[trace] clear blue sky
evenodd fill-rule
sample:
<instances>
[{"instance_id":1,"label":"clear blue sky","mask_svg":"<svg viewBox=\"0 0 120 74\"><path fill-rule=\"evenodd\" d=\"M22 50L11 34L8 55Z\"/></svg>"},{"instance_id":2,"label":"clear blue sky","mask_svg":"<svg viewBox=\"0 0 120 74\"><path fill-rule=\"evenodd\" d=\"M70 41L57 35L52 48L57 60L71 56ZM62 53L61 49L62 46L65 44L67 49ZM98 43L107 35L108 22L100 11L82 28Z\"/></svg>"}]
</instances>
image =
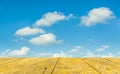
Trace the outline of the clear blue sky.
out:
<instances>
[{"instance_id":1,"label":"clear blue sky","mask_svg":"<svg viewBox=\"0 0 120 74\"><path fill-rule=\"evenodd\" d=\"M101 57L102 56L112 56L119 57L120 55L120 5L120 1L118 0L89 0L91 1L85 0L69 0L71 1L63 0L12 0L0 0L0 34L0 55L3 56L19 56L34 57L38 56L43 57L58 56L67 57L71 56L76 57L93 56L91 57L97 56ZM57 15L66 16L60 20L60 19L57 20L51 24L48 24L51 26L45 26L41 27L39 23L39 27L35 28L32 26L34 26L36 21L41 19L45 17L45 15L49 13L54 14L56 11ZM29 41L33 38L42 36L47 34L51 34L55 36L56 38L56 43L53 39L53 42L48 44L49 45L44 45L41 43L36 44ZM30 27L32 29L42 29L46 32L43 34L39 34L24 36L20 36L19 34L15 34L18 30L26 28L26 27ZM108 14L108 16L105 16L102 13L99 17L98 15L103 11L106 10L106 15ZM99 18L95 19L89 18L94 14L98 14L94 16ZM25 47L25 49L30 49L24 52L21 51L23 47ZM89 15L90 11L93 11L93 14ZM82 17L86 17L89 19L84 19L82 20ZM95 12L94 9L98 10L98 12ZM40 39L39 42L43 42ZM69 15L72 14L71 18ZM65 18L69 17L67 20ZM48 19L47 23L50 20ZM87 25L87 22L90 21ZM81 25L82 21L84 21ZM85 26L88 25L90 26ZM43 41L44 43L44 38Z\"/></svg>"}]
</instances>

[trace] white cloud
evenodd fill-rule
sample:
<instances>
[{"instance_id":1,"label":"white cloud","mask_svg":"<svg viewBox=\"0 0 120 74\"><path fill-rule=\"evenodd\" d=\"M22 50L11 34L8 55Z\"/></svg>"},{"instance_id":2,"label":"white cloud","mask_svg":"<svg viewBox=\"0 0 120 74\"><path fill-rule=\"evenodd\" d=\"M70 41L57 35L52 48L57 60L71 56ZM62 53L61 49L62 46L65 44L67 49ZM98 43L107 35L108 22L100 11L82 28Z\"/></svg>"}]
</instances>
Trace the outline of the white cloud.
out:
<instances>
[{"instance_id":1,"label":"white cloud","mask_svg":"<svg viewBox=\"0 0 120 74\"><path fill-rule=\"evenodd\" d=\"M36 45L47 45L57 43L61 43L63 41L61 40L56 40L56 36L54 34L50 33L46 34L45 34L38 36L40 37L35 37L29 40L30 43Z\"/></svg>"},{"instance_id":2,"label":"white cloud","mask_svg":"<svg viewBox=\"0 0 120 74\"><path fill-rule=\"evenodd\" d=\"M76 49L80 49L83 48L79 45L75 46Z\"/></svg>"},{"instance_id":3,"label":"white cloud","mask_svg":"<svg viewBox=\"0 0 120 74\"><path fill-rule=\"evenodd\" d=\"M105 45L101 46L101 48L99 48L98 47L97 52L101 52L107 50L105 49L109 49L109 46L108 45Z\"/></svg>"},{"instance_id":4,"label":"white cloud","mask_svg":"<svg viewBox=\"0 0 120 74\"><path fill-rule=\"evenodd\" d=\"M14 57L27 55L30 50L30 48L23 46L25 47L23 47L19 50L12 50L8 49L1 53L1 56L6 56L4 57L8 56L7 57L11 56Z\"/></svg>"},{"instance_id":5,"label":"white cloud","mask_svg":"<svg viewBox=\"0 0 120 74\"><path fill-rule=\"evenodd\" d=\"M50 26L55 23L61 20L69 19L73 17L73 14L71 14L67 16L66 17L63 13L59 12L55 12L57 11L53 12L49 12L43 15L42 18L41 18L34 23L35 25L35 26L39 27L40 26Z\"/></svg>"},{"instance_id":6,"label":"white cloud","mask_svg":"<svg viewBox=\"0 0 120 74\"><path fill-rule=\"evenodd\" d=\"M59 53L55 53L51 56L54 57L71 57L69 56L65 53L62 51Z\"/></svg>"},{"instance_id":7,"label":"white cloud","mask_svg":"<svg viewBox=\"0 0 120 74\"><path fill-rule=\"evenodd\" d=\"M26 27L21 29L20 29L16 31L15 35L20 36L25 36L38 34L44 34L46 32L42 29L34 28Z\"/></svg>"},{"instance_id":8,"label":"white cloud","mask_svg":"<svg viewBox=\"0 0 120 74\"><path fill-rule=\"evenodd\" d=\"M85 58L86 57L94 57L105 58L114 57L116 56L111 53L110 52L105 54L96 54L92 52L89 50L87 50Z\"/></svg>"},{"instance_id":9,"label":"white cloud","mask_svg":"<svg viewBox=\"0 0 120 74\"><path fill-rule=\"evenodd\" d=\"M99 8L95 8L90 11L87 16L82 16L81 19L81 24L85 25L86 26L90 26L95 25L100 23L104 24L108 22L107 21L116 17L110 9L105 7L101 7Z\"/></svg>"},{"instance_id":10,"label":"white cloud","mask_svg":"<svg viewBox=\"0 0 120 74\"><path fill-rule=\"evenodd\" d=\"M68 52L72 53L75 53L80 51L82 47L79 45L77 46L76 46Z\"/></svg>"},{"instance_id":11,"label":"white cloud","mask_svg":"<svg viewBox=\"0 0 120 74\"><path fill-rule=\"evenodd\" d=\"M55 35L51 33L47 34L45 32L43 29L37 27L46 26L50 26L55 23L61 20L67 20L71 18L72 18L76 17L72 14L68 14L70 15L66 16L62 13L60 12L55 12L57 11L53 12L49 12L43 15L42 18L41 18L34 23L32 28L28 26L29 27L25 27L17 30L15 33L16 36L29 36L30 35L43 34L38 37L35 37L29 40L29 43L36 45L46 45L50 44L57 43L59 44L63 42L63 40L56 40L56 36Z\"/></svg>"},{"instance_id":12,"label":"white cloud","mask_svg":"<svg viewBox=\"0 0 120 74\"><path fill-rule=\"evenodd\" d=\"M30 50L31 49L27 47L23 47L19 50L14 50L8 53L12 56L22 56L27 54Z\"/></svg>"},{"instance_id":13,"label":"white cloud","mask_svg":"<svg viewBox=\"0 0 120 74\"><path fill-rule=\"evenodd\" d=\"M69 55L65 52L61 51L57 53L53 52L46 52L36 53L35 56L38 57L73 57Z\"/></svg>"}]
</instances>

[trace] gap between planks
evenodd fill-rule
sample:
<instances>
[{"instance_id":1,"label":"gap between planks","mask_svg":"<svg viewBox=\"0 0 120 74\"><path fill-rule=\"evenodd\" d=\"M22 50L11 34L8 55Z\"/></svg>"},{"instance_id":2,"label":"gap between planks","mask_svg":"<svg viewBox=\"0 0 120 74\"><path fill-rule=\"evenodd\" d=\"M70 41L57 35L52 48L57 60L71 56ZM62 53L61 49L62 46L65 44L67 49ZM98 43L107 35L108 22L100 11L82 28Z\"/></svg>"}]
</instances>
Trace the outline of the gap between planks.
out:
<instances>
[{"instance_id":1,"label":"gap between planks","mask_svg":"<svg viewBox=\"0 0 120 74\"><path fill-rule=\"evenodd\" d=\"M91 65L83 59L80 59L90 67L100 74L103 74L101 72Z\"/></svg>"}]
</instances>

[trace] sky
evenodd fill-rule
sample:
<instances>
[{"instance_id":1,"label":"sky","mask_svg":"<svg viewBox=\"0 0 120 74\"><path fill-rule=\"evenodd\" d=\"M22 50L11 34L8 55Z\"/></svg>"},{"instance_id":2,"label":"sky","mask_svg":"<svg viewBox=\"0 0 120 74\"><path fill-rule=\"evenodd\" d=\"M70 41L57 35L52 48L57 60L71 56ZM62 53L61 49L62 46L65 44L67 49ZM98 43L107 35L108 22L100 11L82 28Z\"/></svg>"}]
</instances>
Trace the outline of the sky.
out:
<instances>
[{"instance_id":1,"label":"sky","mask_svg":"<svg viewBox=\"0 0 120 74\"><path fill-rule=\"evenodd\" d=\"M0 53L0 57L119 57L120 55L120 48L119 44L120 40L120 1L118 0L90 0L90 3L86 0L69 0L71 1L63 0L12 0L0 0Z\"/></svg>"}]
</instances>

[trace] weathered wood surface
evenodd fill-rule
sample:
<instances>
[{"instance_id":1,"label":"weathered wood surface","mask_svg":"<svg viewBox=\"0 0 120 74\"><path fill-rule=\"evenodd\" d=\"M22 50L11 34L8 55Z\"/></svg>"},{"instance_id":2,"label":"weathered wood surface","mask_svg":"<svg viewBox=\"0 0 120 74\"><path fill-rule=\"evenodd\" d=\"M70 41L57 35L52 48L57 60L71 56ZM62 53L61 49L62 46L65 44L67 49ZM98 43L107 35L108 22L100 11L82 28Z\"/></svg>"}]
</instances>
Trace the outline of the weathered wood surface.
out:
<instances>
[{"instance_id":1,"label":"weathered wood surface","mask_svg":"<svg viewBox=\"0 0 120 74\"><path fill-rule=\"evenodd\" d=\"M0 58L0 74L120 74L120 59L118 58Z\"/></svg>"}]
</instances>

